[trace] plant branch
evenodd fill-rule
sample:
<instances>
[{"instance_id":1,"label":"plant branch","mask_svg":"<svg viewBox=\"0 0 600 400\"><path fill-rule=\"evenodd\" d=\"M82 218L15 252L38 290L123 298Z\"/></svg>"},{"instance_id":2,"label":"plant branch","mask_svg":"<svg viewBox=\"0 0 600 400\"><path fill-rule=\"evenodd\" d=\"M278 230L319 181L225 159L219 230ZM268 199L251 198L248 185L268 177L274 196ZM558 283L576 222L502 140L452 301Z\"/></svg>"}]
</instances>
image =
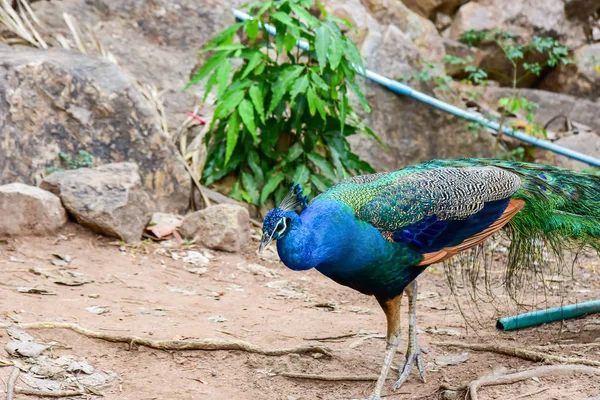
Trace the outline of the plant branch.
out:
<instances>
[{"instance_id":1,"label":"plant branch","mask_svg":"<svg viewBox=\"0 0 600 400\"><path fill-rule=\"evenodd\" d=\"M557 356L545 353L519 348L508 346L492 344L472 344L460 342L433 342L434 345L461 348L477 351L491 352L519 358L530 361L538 362L557 363L575 364L600 367L600 361L581 358Z\"/></svg>"},{"instance_id":2,"label":"plant branch","mask_svg":"<svg viewBox=\"0 0 600 400\"><path fill-rule=\"evenodd\" d=\"M477 391L480 387L510 384L537 377L582 373L600 376L600 369L587 366L575 365L556 365L554 366L543 366L523 371L497 376L492 375L483 377L473 381L469 385L468 392L471 400L478 400L478 396Z\"/></svg>"},{"instance_id":3,"label":"plant branch","mask_svg":"<svg viewBox=\"0 0 600 400\"><path fill-rule=\"evenodd\" d=\"M189 350L202 350L206 351L229 350L240 351L270 356L277 356L289 354L298 354L317 353L331 356L331 350L325 346L315 345L305 345L288 348L272 349L266 349L254 344L245 341L230 339L215 338L197 339L175 340L155 340L132 335L123 335L111 334L94 331L84 328L77 324L58 322L39 322L35 323L24 323L16 325L24 329L68 329L88 337L116 343L125 343L132 346L136 344L155 349L180 351ZM5 328L8 325L0 325Z\"/></svg>"}]
</instances>

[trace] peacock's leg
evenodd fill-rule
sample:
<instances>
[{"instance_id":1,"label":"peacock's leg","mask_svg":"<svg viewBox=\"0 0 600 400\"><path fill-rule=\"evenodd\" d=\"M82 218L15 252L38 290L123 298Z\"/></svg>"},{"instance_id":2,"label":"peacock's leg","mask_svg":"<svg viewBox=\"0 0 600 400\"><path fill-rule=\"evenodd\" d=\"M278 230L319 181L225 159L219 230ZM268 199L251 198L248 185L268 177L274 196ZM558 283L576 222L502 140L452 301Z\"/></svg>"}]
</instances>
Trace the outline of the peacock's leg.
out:
<instances>
[{"instance_id":1,"label":"peacock's leg","mask_svg":"<svg viewBox=\"0 0 600 400\"><path fill-rule=\"evenodd\" d=\"M420 347L417 342L416 321L417 284L415 279L411 284L406 287L405 290L409 299L409 334L408 345L406 353L404 365L400 371L400 375L399 379L394 386L394 390L398 389L408 378L416 362L423 382L426 382L425 374Z\"/></svg>"},{"instance_id":2,"label":"peacock's leg","mask_svg":"<svg viewBox=\"0 0 600 400\"><path fill-rule=\"evenodd\" d=\"M386 316L387 322L386 348L383 365L373 393L369 400L381 400L381 393L392 363L393 358L397 350L400 338L400 313L402 294L391 299L385 299L377 298Z\"/></svg>"}]
</instances>

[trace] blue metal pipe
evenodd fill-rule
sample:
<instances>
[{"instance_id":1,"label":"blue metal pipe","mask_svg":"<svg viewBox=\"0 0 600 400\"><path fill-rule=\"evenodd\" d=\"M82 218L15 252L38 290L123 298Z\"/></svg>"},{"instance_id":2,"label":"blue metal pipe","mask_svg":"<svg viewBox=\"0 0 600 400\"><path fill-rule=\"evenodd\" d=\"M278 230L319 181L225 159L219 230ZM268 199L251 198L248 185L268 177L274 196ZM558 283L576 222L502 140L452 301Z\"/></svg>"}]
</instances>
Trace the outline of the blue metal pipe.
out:
<instances>
[{"instance_id":1,"label":"blue metal pipe","mask_svg":"<svg viewBox=\"0 0 600 400\"><path fill-rule=\"evenodd\" d=\"M470 112L442 101L436 98L418 91L400 82L388 78L366 69L364 71L357 68L358 73L375 82L398 94L410 97L438 109L469 121L475 122L492 129L498 132L499 126L498 122L486 118L479 114ZM567 157L600 168L600 160L594 157L583 154L578 152L555 144L545 140L533 137L524 132L504 126L502 128L503 133L507 135L537 147L542 148ZM231 9L238 20L244 21L252 18L248 14L236 9ZM274 26L267 24L264 27L267 32L272 35L276 35L276 30ZM304 50L309 50L309 44L303 40L297 42L298 47Z\"/></svg>"},{"instance_id":2,"label":"blue metal pipe","mask_svg":"<svg viewBox=\"0 0 600 400\"><path fill-rule=\"evenodd\" d=\"M591 314L600 313L600 300L596 300L567 306L536 311L498 319L496 325L497 329L505 331L509 331L539 325L546 323L580 317Z\"/></svg>"}]
</instances>

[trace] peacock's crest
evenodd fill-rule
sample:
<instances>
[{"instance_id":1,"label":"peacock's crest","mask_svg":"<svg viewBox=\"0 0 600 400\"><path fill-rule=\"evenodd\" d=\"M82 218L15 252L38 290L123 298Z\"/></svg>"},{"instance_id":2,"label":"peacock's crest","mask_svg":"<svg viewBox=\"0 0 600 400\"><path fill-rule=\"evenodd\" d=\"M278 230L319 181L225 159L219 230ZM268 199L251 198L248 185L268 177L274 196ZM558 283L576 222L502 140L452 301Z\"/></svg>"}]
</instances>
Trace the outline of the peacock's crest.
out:
<instances>
[{"instance_id":1,"label":"peacock's crest","mask_svg":"<svg viewBox=\"0 0 600 400\"><path fill-rule=\"evenodd\" d=\"M303 196L302 194L303 190L301 186L292 182L290 185L290 189L288 193L284 198L278 208L282 209L284 211L292 211L301 208L302 210L307 207L308 203L308 196Z\"/></svg>"}]
</instances>

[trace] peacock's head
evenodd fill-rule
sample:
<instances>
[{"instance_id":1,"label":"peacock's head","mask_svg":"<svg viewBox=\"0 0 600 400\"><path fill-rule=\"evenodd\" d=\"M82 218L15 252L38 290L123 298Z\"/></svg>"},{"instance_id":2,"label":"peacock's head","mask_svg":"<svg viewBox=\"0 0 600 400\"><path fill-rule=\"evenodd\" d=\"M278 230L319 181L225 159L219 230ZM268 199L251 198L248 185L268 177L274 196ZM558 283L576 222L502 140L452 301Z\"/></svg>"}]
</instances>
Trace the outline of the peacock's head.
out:
<instances>
[{"instance_id":1,"label":"peacock's head","mask_svg":"<svg viewBox=\"0 0 600 400\"><path fill-rule=\"evenodd\" d=\"M296 209L304 209L307 205L307 196L302 196L302 189L300 185L292 183L289 192L278 207L270 210L265 217L263 221L263 234L260 245L259 252L262 252L266 246L274 240L280 239L288 233L291 227L293 218L297 218Z\"/></svg>"}]
</instances>

